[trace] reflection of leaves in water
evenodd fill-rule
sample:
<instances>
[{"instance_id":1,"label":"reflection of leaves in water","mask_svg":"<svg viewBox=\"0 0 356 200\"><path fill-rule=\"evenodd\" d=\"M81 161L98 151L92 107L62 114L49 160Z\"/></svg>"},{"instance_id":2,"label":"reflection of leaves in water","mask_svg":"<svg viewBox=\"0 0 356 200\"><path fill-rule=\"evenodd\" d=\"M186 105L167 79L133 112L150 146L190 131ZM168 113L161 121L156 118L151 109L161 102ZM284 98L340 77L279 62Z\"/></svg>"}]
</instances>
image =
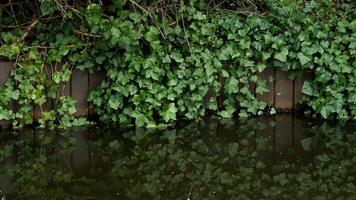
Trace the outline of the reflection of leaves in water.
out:
<instances>
[{"instance_id":1,"label":"reflection of leaves in water","mask_svg":"<svg viewBox=\"0 0 356 200\"><path fill-rule=\"evenodd\" d=\"M266 153L273 152L273 144L266 138L255 138L254 133L257 128L262 128L253 120L237 124L229 122L219 123L213 122L198 124L193 123L178 129L166 130L148 130L138 129L134 131L130 130L125 133L123 138L116 138L110 135L89 141L89 148L94 154L91 172L85 177L79 177L72 171L71 167L62 163L67 151L75 151L75 137L60 137L48 134L38 135L36 140L31 136L26 136L20 139L9 142L0 151L0 159L4 162L0 166L0 174L6 174L12 178L17 194L24 199L86 199L90 198L103 199L111 199L115 197L121 199L276 199L355 199L356 193L355 167L356 163L356 135L347 132L340 128L333 128L325 124L321 126L309 129L309 137L301 141L302 147L309 151L291 160L275 160L271 163L264 161L273 160L272 156L262 160L259 158ZM11 159L15 153L18 159Z\"/></svg>"},{"instance_id":2,"label":"reflection of leaves in water","mask_svg":"<svg viewBox=\"0 0 356 200\"><path fill-rule=\"evenodd\" d=\"M306 138L301 141L302 146L305 151L310 151L312 147L311 145L312 145L313 138L311 137L307 137L309 138Z\"/></svg>"}]
</instances>

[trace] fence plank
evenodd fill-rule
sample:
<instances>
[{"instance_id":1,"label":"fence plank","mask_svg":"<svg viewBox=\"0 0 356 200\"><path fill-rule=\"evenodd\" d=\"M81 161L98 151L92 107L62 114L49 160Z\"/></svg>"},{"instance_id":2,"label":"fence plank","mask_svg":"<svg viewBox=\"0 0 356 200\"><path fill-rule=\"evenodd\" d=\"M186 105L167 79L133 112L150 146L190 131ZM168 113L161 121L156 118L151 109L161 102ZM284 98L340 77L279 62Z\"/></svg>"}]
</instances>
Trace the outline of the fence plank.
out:
<instances>
[{"instance_id":1,"label":"fence plank","mask_svg":"<svg viewBox=\"0 0 356 200\"><path fill-rule=\"evenodd\" d=\"M269 76L274 77L274 70L272 69L267 69L260 73L259 75L259 79L268 81L267 82L267 86L269 90L269 92L261 94L256 94L257 99L266 102L268 105L273 106L274 106L275 100L275 86L274 82L269 82Z\"/></svg>"},{"instance_id":2,"label":"fence plank","mask_svg":"<svg viewBox=\"0 0 356 200\"><path fill-rule=\"evenodd\" d=\"M226 78L221 75L223 74L218 74L217 77L217 79L221 86L220 91L215 95L217 95L216 99L217 97L217 103L218 107L221 107L223 105L224 101L224 91ZM231 63L229 62L227 62L222 64L222 69L227 70L231 67Z\"/></svg>"},{"instance_id":3,"label":"fence plank","mask_svg":"<svg viewBox=\"0 0 356 200\"><path fill-rule=\"evenodd\" d=\"M0 87L4 86L4 85L6 81L10 76L10 72L13 65L11 62L0 62Z\"/></svg>"},{"instance_id":4,"label":"fence plank","mask_svg":"<svg viewBox=\"0 0 356 200\"><path fill-rule=\"evenodd\" d=\"M218 75L218 82L219 82L221 86L220 90L217 95L217 101L218 107L221 107L223 105L224 101L224 92L225 82L226 78L225 78L220 75Z\"/></svg>"},{"instance_id":5,"label":"fence plank","mask_svg":"<svg viewBox=\"0 0 356 200\"><path fill-rule=\"evenodd\" d=\"M33 110L33 116L35 120L41 118L42 114L42 112L49 111L52 109L52 99L47 99L45 103L40 106L35 106L35 108ZM52 68L52 67L48 65L43 68L44 72L45 72L48 79L52 79L52 73L53 75ZM42 106L42 111L41 109Z\"/></svg>"},{"instance_id":6,"label":"fence plank","mask_svg":"<svg viewBox=\"0 0 356 200\"><path fill-rule=\"evenodd\" d=\"M106 73L105 71L101 71L96 73L90 74L89 75L89 90L92 90L99 86L103 80L104 81L106 78Z\"/></svg>"},{"instance_id":7,"label":"fence plank","mask_svg":"<svg viewBox=\"0 0 356 200\"><path fill-rule=\"evenodd\" d=\"M0 87L3 87L5 83L10 77L10 73L13 66L13 63L9 62L0 62ZM7 128L9 127L11 123L9 121L1 120L0 121L0 126L3 128Z\"/></svg>"},{"instance_id":8,"label":"fence plank","mask_svg":"<svg viewBox=\"0 0 356 200\"><path fill-rule=\"evenodd\" d=\"M72 76L71 85L71 96L76 99L77 103L76 101L77 116L87 115L88 111L88 106L87 99L89 78L88 77L88 72L84 72L77 69L76 68L73 72Z\"/></svg>"},{"instance_id":9,"label":"fence plank","mask_svg":"<svg viewBox=\"0 0 356 200\"><path fill-rule=\"evenodd\" d=\"M72 80L71 82L72 77L70 80L63 85L61 86L61 90L59 96L71 96L71 84ZM60 64L57 66L56 65L56 70L62 70L62 65L63 65L62 63Z\"/></svg>"},{"instance_id":10,"label":"fence plank","mask_svg":"<svg viewBox=\"0 0 356 200\"><path fill-rule=\"evenodd\" d=\"M276 71L276 75L275 98L275 107L278 109L292 109L293 107L293 80L290 80L288 77L286 72L278 71Z\"/></svg>"},{"instance_id":11,"label":"fence plank","mask_svg":"<svg viewBox=\"0 0 356 200\"><path fill-rule=\"evenodd\" d=\"M71 84L72 82L70 78L70 81L63 85L62 88L62 95L65 96L71 96L71 90L72 84Z\"/></svg>"},{"instance_id":12,"label":"fence plank","mask_svg":"<svg viewBox=\"0 0 356 200\"><path fill-rule=\"evenodd\" d=\"M294 107L301 103L302 97L302 89L303 85L306 80L311 80L312 78L312 73L310 72L305 72L302 77L298 78L297 77L294 81Z\"/></svg>"},{"instance_id":13,"label":"fence plank","mask_svg":"<svg viewBox=\"0 0 356 200\"><path fill-rule=\"evenodd\" d=\"M250 82L249 83L249 89L251 93L255 98L256 96L256 92L255 94L256 87L256 83Z\"/></svg>"},{"instance_id":14,"label":"fence plank","mask_svg":"<svg viewBox=\"0 0 356 200\"><path fill-rule=\"evenodd\" d=\"M101 71L96 73L90 74L89 75L89 91L91 91L98 87L101 83L103 81L106 79L106 73L105 71ZM93 114L93 110L91 104L89 107L89 113L90 115Z\"/></svg>"}]
</instances>

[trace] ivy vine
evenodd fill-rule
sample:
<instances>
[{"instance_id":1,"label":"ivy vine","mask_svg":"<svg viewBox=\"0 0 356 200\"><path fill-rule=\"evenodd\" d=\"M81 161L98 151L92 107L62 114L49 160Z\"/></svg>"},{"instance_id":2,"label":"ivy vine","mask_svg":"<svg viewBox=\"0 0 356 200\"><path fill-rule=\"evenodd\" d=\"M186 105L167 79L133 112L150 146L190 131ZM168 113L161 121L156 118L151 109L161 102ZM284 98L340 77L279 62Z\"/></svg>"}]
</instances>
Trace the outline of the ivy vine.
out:
<instances>
[{"instance_id":1,"label":"ivy vine","mask_svg":"<svg viewBox=\"0 0 356 200\"><path fill-rule=\"evenodd\" d=\"M45 102L50 100L56 103L56 107L49 111L43 111L39 120L41 127L66 127L89 123L84 119L75 118L75 101L69 97L64 96L62 91L74 68L94 72L102 70L106 71L107 80L102 82L100 86L89 94L88 98L100 120L105 123L132 124L149 127L166 126L179 118L198 119L208 114L215 114L223 118L229 118L236 114L240 117L248 117L252 115L260 115L269 110L266 103L258 100L249 88L251 84L256 84L256 93L268 92L267 84L269 80L259 80L258 74L269 68L276 68L288 72L291 78L300 76L306 71L314 72L314 78L303 85L303 99L312 114L326 118L356 119L356 69L355 54L356 38L355 3L340 3L329 1L283 1L279 0L243 1L239 4L222 1L173 1L169 2L121 0L117 1L80 1L38 0L33 7L26 1L11 1L2 5L0 56L16 62L16 66L11 73L12 78L0 90L0 119L11 120L18 127L33 123L33 118L29 113L36 106L42 106ZM17 102L16 109L9 109L8 105ZM49 67L54 73L49 75L45 70Z\"/></svg>"}]
</instances>

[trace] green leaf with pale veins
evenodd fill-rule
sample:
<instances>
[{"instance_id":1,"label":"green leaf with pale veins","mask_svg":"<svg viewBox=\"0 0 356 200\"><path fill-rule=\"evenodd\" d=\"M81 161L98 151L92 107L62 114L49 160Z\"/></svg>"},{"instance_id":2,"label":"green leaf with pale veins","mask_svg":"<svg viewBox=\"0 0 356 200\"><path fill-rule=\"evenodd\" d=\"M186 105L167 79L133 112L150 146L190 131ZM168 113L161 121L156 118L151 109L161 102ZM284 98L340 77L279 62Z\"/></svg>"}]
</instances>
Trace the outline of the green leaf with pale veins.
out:
<instances>
[{"instance_id":1,"label":"green leaf with pale veins","mask_svg":"<svg viewBox=\"0 0 356 200\"><path fill-rule=\"evenodd\" d=\"M282 48L280 52L274 54L274 58L280 61L285 62L286 62L288 53L289 53L288 49L284 47L285 48Z\"/></svg>"},{"instance_id":2,"label":"green leaf with pale veins","mask_svg":"<svg viewBox=\"0 0 356 200\"><path fill-rule=\"evenodd\" d=\"M260 80L257 82L256 93L258 94L262 94L269 91L268 86L267 88L266 80Z\"/></svg>"},{"instance_id":3,"label":"green leaf with pale veins","mask_svg":"<svg viewBox=\"0 0 356 200\"><path fill-rule=\"evenodd\" d=\"M163 118L166 123L170 121L171 120L176 120L176 113L178 110L175 105L174 103L170 103L160 114Z\"/></svg>"},{"instance_id":4,"label":"green leaf with pale veins","mask_svg":"<svg viewBox=\"0 0 356 200\"><path fill-rule=\"evenodd\" d=\"M228 78L227 82L226 80L225 90L228 94L237 93L238 91L238 80L236 78L232 77L231 77L229 78Z\"/></svg>"},{"instance_id":5,"label":"green leaf with pale veins","mask_svg":"<svg viewBox=\"0 0 356 200\"><path fill-rule=\"evenodd\" d=\"M303 86L302 89L302 93L307 95L310 96L318 96L318 93L310 81L305 81Z\"/></svg>"},{"instance_id":6,"label":"green leaf with pale veins","mask_svg":"<svg viewBox=\"0 0 356 200\"><path fill-rule=\"evenodd\" d=\"M312 59L306 56L302 53L300 53L302 52L298 53L298 55L297 55L302 66L303 65L304 65L312 60Z\"/></svg>"}]
</instances>

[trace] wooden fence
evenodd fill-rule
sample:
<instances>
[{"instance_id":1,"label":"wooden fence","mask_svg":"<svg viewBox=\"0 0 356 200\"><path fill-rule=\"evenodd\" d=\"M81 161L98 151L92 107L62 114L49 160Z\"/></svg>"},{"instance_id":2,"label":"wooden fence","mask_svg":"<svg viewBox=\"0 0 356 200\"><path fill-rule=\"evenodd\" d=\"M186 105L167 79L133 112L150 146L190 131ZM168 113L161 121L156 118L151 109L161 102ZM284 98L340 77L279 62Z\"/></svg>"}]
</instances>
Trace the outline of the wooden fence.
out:
<instances>
[{"instance_id":1,"label":"wooden fence","mask_svg":"<svg viewBox=\"0 0 356 200\"><path fill-rule=\"evenodd\" d=\"M282 110L290 110L296 107L299 102L300 102L302 94L301 90L304 82L307 79L311 79L311 74L305 74L303 78L292 80L288 78L286 73L279 70L269 69L258 75L260 79L269 80L270 76L274 77L274 82L267 81L269 90L270 92L261 95L254 92L257 98L266 102L277 109ZM76 106L78 116L86 115L90 114L89 105L86 99L88 92L98 86L101 81L105 79L105 73L103 72L92 74L75 69L77 70L74 70L70 81L64 88L63 94L65 95L74 97L77 101ZM0 88L4 85L5 81L10 77L10 71L13 66L11 62L0 61ZM54 106L54 102L50 101L41 106L43 110L49 110ZM41 111L39 107L33 109L33 114L35 119L41 115ZM0 125L5 126L9 124L8 122L0 121ZM254 84L250 84L250 89L254 91L256 88ZM49 68L47 72L49 79L51 76L51 70Z\"/></svg>"}]
</instances>

